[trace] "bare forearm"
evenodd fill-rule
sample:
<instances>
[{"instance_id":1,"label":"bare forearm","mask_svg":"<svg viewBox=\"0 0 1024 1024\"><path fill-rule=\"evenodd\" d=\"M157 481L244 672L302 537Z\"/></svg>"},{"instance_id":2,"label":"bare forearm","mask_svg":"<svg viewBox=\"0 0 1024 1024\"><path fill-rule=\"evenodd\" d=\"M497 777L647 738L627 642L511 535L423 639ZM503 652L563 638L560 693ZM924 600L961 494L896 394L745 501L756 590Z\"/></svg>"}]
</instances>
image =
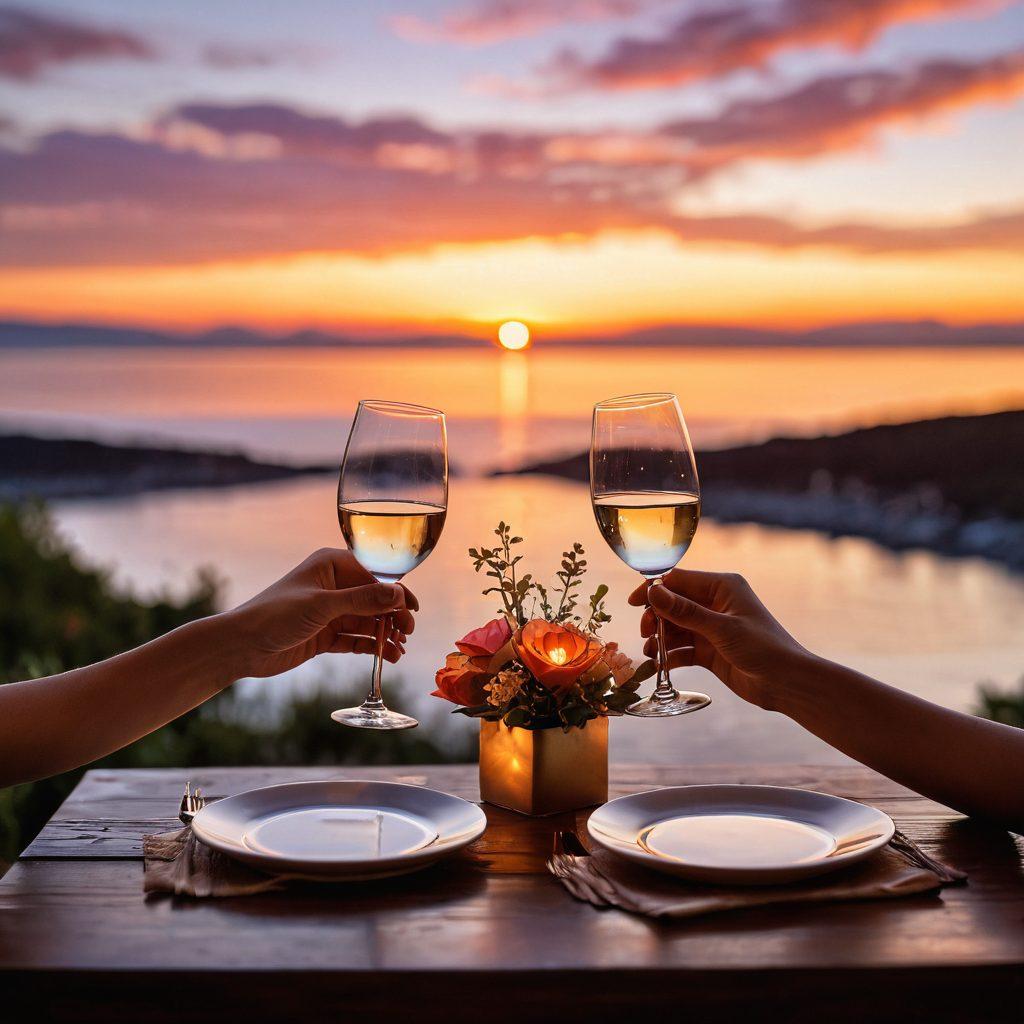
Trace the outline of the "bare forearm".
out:
<instances>
[{"instance_id":1,"label":"bare forearm","mask_svg":"<svg viewBox=\"0 0 1024 1024\"><path fill-rule=\"evenodd\" d=\"M224 616L215 616L186 625L141 647L96 664L46 678L0 686L0 786L40 778L78 767L123 747L211 697L237 678L238 661L232 649L231 631Z\"/></svg>"},{"instance_id":2,"label":"bare forearm","mask_svg":"<svg viewBox=\"0 0 1024 1024\"><path fill-rule=\"evenodd\" d=\"M916 791L967 814L991 818L1015 830L1024 829L1024 731L938 706L837 664L811 656L783 686L778 708L817 736L861 762Z\"/></svg>"}]
</instances>

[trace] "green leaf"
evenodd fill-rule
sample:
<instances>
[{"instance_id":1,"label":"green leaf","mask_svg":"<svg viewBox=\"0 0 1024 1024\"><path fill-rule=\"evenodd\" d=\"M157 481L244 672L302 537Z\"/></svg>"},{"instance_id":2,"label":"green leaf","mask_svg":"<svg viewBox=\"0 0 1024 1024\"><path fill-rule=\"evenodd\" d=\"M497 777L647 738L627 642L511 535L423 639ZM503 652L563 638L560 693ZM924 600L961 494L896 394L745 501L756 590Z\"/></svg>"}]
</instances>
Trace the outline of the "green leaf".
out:
<instances>
[{"instance_id":1,"label":"green leaf","mask_svg":"<svg viewBox=\"0 0 1024 1024\"><path fill-rule=\"evenodd\" d=\"M508 728L523 726L529 722L531 717L529 710L524 707L521 706L513 708L505 714L503 721Z\"/></svg>"},{"instance_id":2,"label":"green leaf","mask_svg":"<svg viewBox=\"0 0 1024 1024\"><path fill-rule=\"evenodd\" d=\"M655 675L657 671L657 663L652 659L647 659L638 666L629 681L629 684L639 684Z\"/></svg>"},{"instance_id":3,"label":"green leaf","mask_svg":"<svg viewBox=\"0 0 1024 1024\"><path fill-rule=\"evenodd\" d=\"M618 711L623 711L628 707L641 699L637 693L622 690L617 690L616 692L608 696L604 702L609 708Z\"/></svg>"},{"instance_id":4,"label":"green leaf","mask_svg":"<svg viewBox=\"0 0 1024 1024\"><path fill-rule=\"evenodd\" d=\"M460 707L453 709L452 714L459 714L473 718L485 718L489 720L496 720L500 718L500 713L498 709L490 705L482 705L473 707Z\"/></svg>"}]
</instances>

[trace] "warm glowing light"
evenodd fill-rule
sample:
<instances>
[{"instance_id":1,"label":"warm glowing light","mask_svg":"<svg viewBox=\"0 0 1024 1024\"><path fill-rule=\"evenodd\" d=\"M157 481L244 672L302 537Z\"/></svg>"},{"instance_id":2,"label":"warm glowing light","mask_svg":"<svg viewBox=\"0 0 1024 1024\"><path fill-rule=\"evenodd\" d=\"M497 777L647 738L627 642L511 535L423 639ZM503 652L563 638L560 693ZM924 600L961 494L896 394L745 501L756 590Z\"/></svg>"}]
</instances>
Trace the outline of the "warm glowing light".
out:
<instances>
[{"instance_id":1,"label":"warm glowing light","mask_svg":"<svg viewBox=\"0 0 1024 1024\"><path fill-rule=\"evenodd\" d=\"M512 351L519 351L528 347L530 343L530 333L527 325L519 321L508 321L501 324L498 331L498 340L504 349Z\"/></svg>"},{"instance_id":2,"label":"warm glowing light","mask_svg":"<svg viewBox=\"0 0 1024 1024\"><path fill-rule=\"evenodd\" d=\"M115 273L105 266L5 267L0 275L0 319L84 320L190 331L231 323L277 333L315 327L351 334L486 334L498 343L496 328L509 309L517 309L530 328L543 323L544 337L608 334L674 323L730 325L755 323L761 327L800 329L864 319L914 320L934 317L958 324L985 322L1016 323L1024 317L1020 254L1003 252L856 255L835 250L767 251L744 246L685 245L663 233L607 232L589 241L524 239L511 242L443 245L429 251L367 256L315 252L291 257L240 259L216 264L118 267ZM574 374L585 368L577 354L572 357ZM552 382L564 391L565 379L551 376ZM513 362L518 353L503 349ZM595 361L594 371L608 372Z\"/></svg>"},{"instance_id":3,"label":"warm glowing light","mask_svg":"<svg viewBox=\"0 0 1024 1024\"><path fill-rule=\"evenodd\" d=\"M565 664L568 658L567 652L564 648L558 647L547 652L549 660L555 665L561 665Z\"/></svg>"}]
</instances>

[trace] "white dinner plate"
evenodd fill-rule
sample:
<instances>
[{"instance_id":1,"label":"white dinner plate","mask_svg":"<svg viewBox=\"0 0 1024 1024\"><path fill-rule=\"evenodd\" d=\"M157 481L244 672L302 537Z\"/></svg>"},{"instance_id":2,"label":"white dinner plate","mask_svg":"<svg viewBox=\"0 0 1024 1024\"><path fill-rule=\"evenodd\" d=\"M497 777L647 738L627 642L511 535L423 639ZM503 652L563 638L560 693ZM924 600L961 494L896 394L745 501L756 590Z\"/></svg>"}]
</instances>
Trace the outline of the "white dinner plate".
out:
<instances>
[{"instance_id":1,"label":"white dinner plate","mask_svg":"<svg viewBox=\"0 0 1024 1024\"><path fill-rule=\"evenodd\" d=\"M589 818L588 831L595 842L614 853L663 872L709 883L750 885L784 883L834 870L862 859L887 844L896 829L891 819L879 810L850 800L810 791L766 786L720 785L697 785L654 790L615 799L598 808Z\"/></svg>"},{"instance_id":2,"label":"white dinner plate","mask_svg":"<svg viewBox=\"0 0 1024 1024\"><path fill-rule=\"evenodd\" d=\"M231 796L206 805L195 816L191 826L198 840L260 870L325 880L359 880L403 874L418 870L471 843L483 833L487 823L482 809L466 800L423 787L384 782L337 780L276 785Z\"/></svg>"}]
</instances>

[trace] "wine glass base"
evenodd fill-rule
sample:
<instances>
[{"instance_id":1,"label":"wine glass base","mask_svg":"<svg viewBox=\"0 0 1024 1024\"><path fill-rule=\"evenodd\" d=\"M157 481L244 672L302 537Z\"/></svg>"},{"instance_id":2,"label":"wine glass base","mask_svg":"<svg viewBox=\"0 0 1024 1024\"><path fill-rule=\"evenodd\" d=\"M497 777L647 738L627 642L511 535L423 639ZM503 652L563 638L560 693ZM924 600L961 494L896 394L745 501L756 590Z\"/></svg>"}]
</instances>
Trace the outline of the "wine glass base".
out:
<instances>
[{"instance_id":1,"label":"wine glass base","mask_svg":"<svg viewBox=\"0 0 1024 1024\"><path fill-rule=\"evenodd\" d=\"M336 710L330 715L334 721L350 727L375 730L399 730L415 728L419 724L416 719L384 708L362 706Z\"/></svg>"},{"instance_id":2,"label":"wine glass base","mask_svg":"<svg viewBox=\"0 0 1024 1024\"><path fill-rule=\"evenodd\" d=\"M674 690L663 698L656 694L626 708L626 714L641 718L651 718L672 717L703 709L711 704L711 698L704 693Z\"/></svg>"}]
</instances>

